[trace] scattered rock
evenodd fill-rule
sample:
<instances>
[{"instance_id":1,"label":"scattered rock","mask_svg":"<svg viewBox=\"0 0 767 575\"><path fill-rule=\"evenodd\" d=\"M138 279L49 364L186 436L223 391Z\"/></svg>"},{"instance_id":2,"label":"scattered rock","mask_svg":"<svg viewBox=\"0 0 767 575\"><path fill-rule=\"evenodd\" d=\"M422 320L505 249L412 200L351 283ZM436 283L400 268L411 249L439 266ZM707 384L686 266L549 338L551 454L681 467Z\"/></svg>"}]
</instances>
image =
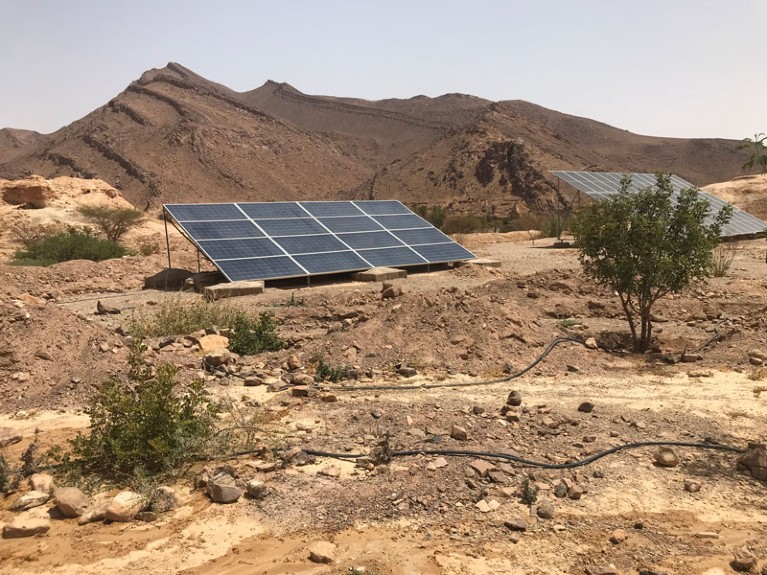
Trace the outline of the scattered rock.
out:
<instances>
[{"instance_id":1,"label":"scattered rock","mask_svg":"<svg viewBox=\"0 0 767 575\"><path fill-rule=\"evenodd\" d=\"M3 526L2 537L7 539L14 538L22 538L47 533L50 528L50 523L48 519L24 518L21 517Z\"/></svg>"},{"instance_id":2,"label":"scattered rock","mask_svg":"<svg viewBox=\"0 0 767 575\"><path fill-rule=\"evenodd\" d=\"M11 508L13 511L24 511L45 504L50 498L49 492L37 491L32 490L24 494L15 501Z\"/></svg>"},{"instance_id":3,"label":"scattered rock","mask_svg":"<svg viewBox=\"0 0 767 575\"><path fill-rule=\"evenodd\" d=\"M471 462L469 466L476 471L479 476L483 478L487 477L488 473L492 471L497 469L494 464L485 460L480 459L476 459Z\"/></svg>"},{"instance_id":4,"label":"scattered rock","mask_svg":"<svg viewBox=\"0 0 767 575\"><path fill-rule=\"evenodd\" d=\"M514 407L520 406L522 402L522 397L520 392L516 390L512 390L509 394L506 401L507 405Z\"/></svg>"},{"instance_id":5,"label":"scattered rock","mask_svg":"<svg viewBox=\"0 0 767 575\"><path fill-rule=\"evenodd\" d=\"M79 516L77 521L79 526L94 522L105 520L107 508L110 503L107 501L102 501L92 505Z\"/></svg>"},{"instance_id":6,"label":"scattered rock","mask_svg":"<svg viewBox=\"0 0 767 575\"><path fill-rule=\"evenodd\" d=\"M300 369L303 365L296 355L290 355L287 361L287 366L290 371L294 371Z\"/></svg>"},{"instance_id":7,"label":"scattered rock","mask_svg":"<svg viewBox=\"0 0 767 575\"><path fill-rule=\"evenodd\" d=\"M440 457L430 462L426 465L426 469L430 471L434 471L441 468L446 467L448 464L447 460L443 457Z\"/></svg>"},{"instance_id":8,"label":"scattered rock","mask_svg":"<svg viewBox=\"0 0 767 575\"><path fill-rule=\"evenodd\" d=\"M684 479L684 489L688 492L692 493L696 493L700 491L701 487L701 483L697 481L690 479Z\"/></svg>"},{"instance_id":9,"label":"scattered rock","mask_svg":"<svg viewBox=\"0 0 767 575\"><path fill-rule=\"evenodd\" d=\"M684 351L681 357L681 362L688 363L700 361L704 358L702 355L698 353Z\"/></svg>"},{"instance_id":10,"label":"scattered rock","mask_svg":"<svg viewBox=\"0 0 767 575\"><path fill-rule=\"evenodd\" d=\"M381 296L381 300L394 299L400 296L403 292L401 287L387 282L383 282Z\"/></svg>"},{"instance_id":11,"label":"scattered rock","mask_svg":"<svg viewBox=\"0 0 767 575\"><path fill-rule=\"evenodd\" d=\"M585 340L584 345L587 349L593 350L597 350L598 349L598 345L595 338L591 337L590 337Z\"/></svg>"},{"instance_id":12,"label":"scattered rock","mask_svg":"<svg viewBox=\"0 0 767 575\"><path fill-rule=\"evenodd\" d=\"M309 558L312 562L319 563L328 564L334 561L337 548L335 544L325 541L320 541L312 544L309 548Z\"/></svg>"},{"instance_id":13,"label":"scattered rock","mask_svg":"<svg viewBox=\"0 0 767 575\"><path fill-rule=\"evenodd\" d=\"M749 358L755 358L763 361L763 362L767 361L767 350L762 350L754 348L754 349L749 350L747 354Z\"/></svg>"},{"instance_id":14,"label":"scattered rock","mask_svg":"<svg viewBox=\"0 0 767 575\"><path fill-rule=\"evenodd\" d=\"M157 521L157 514L151 511L139 511L134 517L135 520L149 523Z\"/></svg>"},{"instance_id":15,"label":"scattered rock","mask_svg":"<svg viewBox=\"0 0 767 575\"><path fill-rule=\"evenodd\" d=\"M452 438L461 441L466 441L468 438L468 434L465 428L457 425L453 425L451 429L451 433L450 434Z\"/></svg>"},{"instance_id":16,"label":"scattered rock","mask_svg":"<svg viewBox=\"0 0 767 575\"><path fill-rule=\"evenodd\" d=\"M308 386L304 385L297 385L292 387L290 391L292 396L297 397L309 397L312 393L312 388Z\"/></svg>"},{"instance_id":17,"label":"scattered rock","mask_svg":"<svg viewBox=\"0 0 767 575\"><path fill-rule=\"evenodd\" d=\"M417 374L417 370L415 368L407 366L402 366L397 370L399 374L406 378L413 377Z\"/></svg>"},{"instance_id":18,"label":"scattered rock","mask_svg":"<svg viewBox=\"0 0 767 575\"><path fill-rule=\"evenodd\" d=\"M481 415L485 413L485 408L480 406L473 406L472 409L472 413L475 415Z\"/></svg>"},{"instance_id":19,"label":"scattered rock","mask_svg":"<svg viewBox=\"0 0 767 575\"><path fill-rule=\"evenodd\" d=\"M62 487L54 490L53 495L54 504L65 517L73 518L78 517L89 507L90 501L88 497L79 489L75 487Z\"/></svg>"},{"instance_id":20,"label":"scattered rock","mask_svg":"<svg viewBox=\"0 0 767 575\"><path fill-rule=\"evenodd\" d=\"M28 478L29 484L32 490L48 493L52 492L54 485L54 479L49 473L35 473Z\"/></svg>"},{"instance_id":21,"label":"scattered rock","mask_svg":"<svg viewBox=\"0 0 767 575\"><path fill-rule=\"evenodd\" d=\"M308 374L304 373L297 373L292 376L291 383L298 386L313 386L315 382L314 378Z\"/></svg>"},{"instance_id":22,"label":"scattered rock","mask_svg":"<svg viewBox=\"0 0 767 575\"><path fill-rule=\"evenodd\" d=\"M594 408L595 407L593 403L589 401L584 401L577 408L579 412L588 413L592 412Z\"/></svg>"},{"instance_id":23,"label":"scattered rock","mask_svg":"<svg viewBox=\"0 0 767 575\"><path fill-rule=\"evenodd\" d=\"M267 490L266 484L262 481L255 479L251 479L246 485L246 489L247 493L251 498L258 499L262 499L266 496Z\"/></svg>"},{"instance_id":24,"label":"scattered rock","mask_svg":"<svg viewBox=\"0 0 767 575\"><path fill-rule=\"evenodd\" d=\"M610 542L614 544L619 544L623 542L627 539L627 535L625 531L619 528L620 529L615 529L612 533L610 537Z\"/></svg>"},{"instance_id":25,"label":"scattered rock","mask_svg":"<svg viewBox=\"0 0 767 575\"><path fill-rule=\"evenodd\" d=\"M619 570L615 566L611 565L606 566L588 565L585 569L587 575L620 575Z\"/></svg>"},{"instance_id":26,"label":"scattered rock","mask_svg":"<svg viewBox=\"0 0 767 575\"><path fill-rule=\"evenodd\" d=\"M170 511L177 508L181 505L181 500L175 489L169 486L159 486L153 493L151 509L158 513L162 513Z\"/></svg>"},{"instance_id":27,"label":"scattered rock","mask_svg":"<svg viewBox=\"0 0 767 575\"><path fill-rule=\"evenodd\" d=\"M115 314L120 314L121 310L115 307L109 306L104 304L99 300L96 305L97 313L98 315Z\"/></svg>"},{"instance_id":28,"label":"scattered rock","mask_svg":"<svg viewBox=\"0 0 767 575\"><path fill-rule=\"evenodd\" d=\"M10 427L0 427L0 449L17 443L21 441L23 437L19 432Z\"/></svg>"},{"instance_id":29,"label":"scattered rock","mask_svg":"<svg viewBox=\"0 0 767 575\"><path fill-rule=\"evenodd\" d=\"M735 571L742 572L755 572L758 560L754 554L745 549L740 549L735 551L732 561L731 560L730 565Z\"/></svg>"},{"instance_id":30,"label":"scattered rock","mask_svg":"<svg viewBox=\"0 0 767 575\"><path fill-rule=\"evenodd\" d=\"M749 444L747 451L739 458L738 463L739 468L747 470L753 478L762 481L767 481L767 446L760 444Z\"/></svg>"},{"instance_id":31,"label":"scattered rock","mask_svg":"<svg viewBox=\"0 0 767 575\"><path fill-rule=\"evenodd\" d=\"M518 532L522 532L526 531L527 525L525 521L520 518L516 518L504 521L504 526L511 531Z\"/></svg>"},{"instance_id":32,"label":"scattered rock","mask_svg":"<svg viewBox=\"0 0 767 575\"><path fill-rule=\"evenodd\" d=\"M243 494L243 489L240 488L234 477L226 473L218 473L207 481L206 490L213 501L217 503L232 503L237 501Z\"/></svg>"},{"instance_id":33,"label":"scattered rock","mask_svg":"<svg viewBox=\"0 0 767 575\"><path fill-rule=\"evenodd\" d=\"M208 353L204 356L204 362L211 367L219 367L228 364L232 359L232 353L227 349L222 347L214 350ZM213 336L205 336L209 338ZM219 335L214 337L220 337Z\"/></svg>"},{"instance_id":34,"label":"scattered rock","mask_svg":"<svg viewBox=\"0 0 767 575\"><path fill-rule=\"evenodd\" d=\"M548 500L544 500L539 504L537 508L536 513L540 518L545 519L552 519L555 514L555 508L552 502Z\"/></svg>"},{"instance_id":35,"label":"scattered rock","mask_svg":"<svg viewBox=\"0 0 767 575\"><path fill-rule=\"evenodd\" d=\"M674 467L678 465L679 461L678 457L672 449L668 447L662 447L655 453L655 460L657 464L663 467Z\"/></svg>"},{"instance_id":36,"label":"scattered rock","mask_svg":"<svg viewBox=\"0 0 767 575\"><path fill-rule=\"evenodd\" d=\"M577 484L570 487L567 491L567 497L572 500L580 500L585 492L584 488L580 485Z\"/></svg>"},{"instance_id":37,"label":"scattered rock","mask_svg":"<svg viewBox=\"0 0 767 575\"><path fill-rule=\"evenodd\" d=\"M130 491L122 491L114 497L107 507L105 515L105 519L118 522L126 522L130 521L140 512L146 508L148 503L145 497L137 493Z\"/></svg>"}]
</instances>

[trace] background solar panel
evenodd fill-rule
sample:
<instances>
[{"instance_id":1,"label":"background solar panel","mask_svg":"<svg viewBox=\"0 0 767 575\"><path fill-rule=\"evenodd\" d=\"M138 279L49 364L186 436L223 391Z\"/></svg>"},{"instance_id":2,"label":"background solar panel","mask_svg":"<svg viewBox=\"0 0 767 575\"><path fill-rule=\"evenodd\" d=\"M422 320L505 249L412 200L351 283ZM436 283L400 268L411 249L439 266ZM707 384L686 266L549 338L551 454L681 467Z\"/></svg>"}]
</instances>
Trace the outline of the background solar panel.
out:
<instances>
[{"instance_id":1,"label":"background solar panel","mask_svg":"<svg viewBox=\"0 0 767 575\"><path fill-rule=\"evenodd\" d=\"M362 270L377 266L408 266L451 262L473 259L474 255L416 215L400 202L391 200L345 202L340 201L221 204L169 204L164 206L166 211L197 247L232 281L250 279L273 279Z\"/></svg>"},{"instance_id":2,"label":"background solar panel","mask_svg":"<svg viewBox=\"0 0 767 575\"><path fill-rule=\"evenodd\" d=\"M621 188L621 181L625 174L614 172L590 172L556 171L551 173L597 201L603 201L619 193ZM752 215L733 206L733 212L730 222L722 228L721 237L732 237L757 234L767 230L767 223ZM630 173L631 181L628 191L633 192L655 186L656 182L656 175L647 173ZM699 190L700 196L708 201L710 206L707 223L712 222L715 215L727 203L720 198ZM682 190L697 187L677 176L672 174L671 183L673 190L672 199L675 199Z\"/></svg>"}]
</instances>

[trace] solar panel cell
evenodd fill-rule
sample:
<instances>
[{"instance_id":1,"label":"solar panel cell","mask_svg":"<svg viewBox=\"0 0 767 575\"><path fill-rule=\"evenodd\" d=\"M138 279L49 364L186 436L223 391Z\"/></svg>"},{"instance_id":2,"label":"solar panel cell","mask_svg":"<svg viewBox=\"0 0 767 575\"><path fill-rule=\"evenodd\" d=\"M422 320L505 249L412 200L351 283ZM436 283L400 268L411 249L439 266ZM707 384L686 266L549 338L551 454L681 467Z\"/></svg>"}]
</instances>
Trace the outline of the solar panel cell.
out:
<instances>
[{"instance_id":1,"label":"solar panel cell","mask_svg":"<svg viewBox=\"0 0 767 575\"><path fill-rule=\"evenodd\" d=\"M211 259L216 260L253 257L254 255L265 256L281 255L283 252L273 241L267 238L252 238L254 239L222 240L212 240L198 241L199 246Z\"/></svg>"},{"instance_id":2,"label":"solar panel cell","mask_svg":"<svg viewBox=\"0 0 767 575\"><path fill-rule=\"evenodd\" d=\"M344 217L320 218L319 221L328 229L334 233L358 232L367 231L372 231L383 230L382 226L367 216L361 217Z\"/></svg>"},{"instance_id":3,"label":"solar panel cell","mask_svg":"<svg viewBox=\"0 0 767 575\"><path fill-rule=\"evenodd\" d=\"M428 228L433 226L415 214L408 215L386 216L378 216L373 218L386 229L394 230L414 228Z\"/></svg>"},{"instance_id":4,"label":"solar panel cell","mask_svg":"<svg viewBox=\"0 0 767 575\"><path fill-rule=\"evenodd\" d=\"M339 251L349 249L342 242L330 234L324 235L302 236L278 237L273 239L289 254L298 254Z\"/></svg>"},{"instance_id":5,"label":"solar panel cell","mask_svg":"<svg viewBox=\"0 0 767 575\"><path fill-rule=\"evenodd\" d=\"M383 200L379 200L377 201L368 201L356 203L354 204L366 214L371 215L408 215L413 213L399 201Z\"/></svg>"},{"instance_id":6,"label":"solar panel cell","mask_svg":"<svg viewBox=\"0 0 767 575\"><path fill-rule=\"evenodd\" d=\"M272 203L244 203L238 204L246 215L254 220L267 219L276 219L302 217L307 217L308 214L301 207L297 202L274 202Z\"/></svg>"},{"instance_id":7,"label":"solar panel cell","mask_svg":"<svg viewBox=\"0 0 767 575\"><path fill-rule=\"evenodd\" d=\"M259 279L263 280L281 278L298 277L307 275L307 271L298 265L287 256L279 256L275 257L266 257L231 260L225 260L215 261L216 265L231 281L235 281Z\"/></svg>"},{"instance_id":8,"label":"solar panel cell","mask_svg":"<svg viewBox=\"0 0 767 575\"><path fill-rule=\"evenodd\" d=\"M257 220L258 225L270 236L291 236L306 235L323 234L327 233L327 229L314 219L310 218L288 218L290 219Z\"/></svg>"},{"instance_id":9,"label":"solar panel cell","mask_svg":"<svg viewBox=\"0 0 767 575\"><path fill-rule=\"evenodd\" d=\"M332 273L350 271L369 268L371 266L353 251L345 251L343 252L332 252L326 253L301 255L295 256L296 261L310 273L315 274Z\"/></svg>"},{"instance_id":10,"label":"solar panel cell","mask_svg":"<svg viewBox=\"0 0 767 575\"><path fill-rule=\"evenodd\" d=\"M454 241L442 233L434 228L424 228L422 229L393 231L393 233L406 244L410 245L425 244L452 243Z\"/></svg>"},{"instance_id":11,"label":"solar panel cell","mask_svg":"<svg viewBox=\"0 0 767 575\"><path fill-rule=\"evenodd\" d=\"M469 259L473 259L473 254L457 243L447 243L443 244L438 244L414 246L413 249L428 261L433 263L442 262L449 262Z\"/></svg>"},{"instance_id":12,"label":"solar panel cell","mask_svg":"<svg viewBox=\"0 0 767 575\"><path fill-rule=\"evenodd\" d=\"M314 216L319 218L324 217L337 216L360 216L364 213L351 202L330 202L303 202L301 206Z\"/></svg>"},{"instance_id":13,"label":"solar panel cell","mask_svg":"<svg viewBox=\"0 0 767 575\"><path fill-rule=\"evenodd\" d=\"M236 204L173 204L164 206L178 222L195 221L236 220L243 219L243 213L238 209Z\"/></svg>"},{"instance_id":14,"label":"solar panel cell","mask_svg":"<svg viewBox=\"0 0 767 575\"><path fill-rule=\"evenodd\" d=\"M368 232L354 233L338 234L338 238L350 247L356 250L394 246L403 246L402 242L390 233L385 231L378 232Z\"/></svg>"},{"instance_id":15,"label":"solar panel cell","mask_svg":"<svg viewBox=\"0 0 767 575\"><path fill-rule=\"evenodd\" d=\"M245 238L264 237L264 233L260 231L252 221L248 220L229 220L231 221L207 222L186 222L181 225L187 233L198 240L222 239Z\"/></svg>"},{"instance_id":16,"label":"solar panel cell","mask_svg":"<svg viewBox=\"0 0 767 575\"><path fill-rule=\"evenodd\" d=\"M394 247L390 248L359 250L359 254L374 267L392 267L425 264L429 262L408 247Z\"/></svg>"}]
</instances>

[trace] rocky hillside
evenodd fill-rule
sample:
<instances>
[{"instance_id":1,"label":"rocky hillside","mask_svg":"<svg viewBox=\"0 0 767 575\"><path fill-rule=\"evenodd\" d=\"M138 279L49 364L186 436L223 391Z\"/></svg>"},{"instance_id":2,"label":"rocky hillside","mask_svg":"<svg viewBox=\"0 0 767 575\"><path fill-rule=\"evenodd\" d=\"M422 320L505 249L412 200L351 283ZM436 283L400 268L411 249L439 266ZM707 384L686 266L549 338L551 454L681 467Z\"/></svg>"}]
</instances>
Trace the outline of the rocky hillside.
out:
<instances>
[{"instance_id":1,"label":"rocky hillside","mask_svg":"<svg viewBox=\"0 0 767 575\"><path fill-rule=\"evenodd\" d=\"M640 136L587 119L570 116L522 101L492 102L462 94L376 101L307 95L289 85L270 81L253 91L238 93L204 78L172 62L164 68L147 72L104 106L53 134L20 133L12 143L10 130L0 131L0 177L16 178L32 174L101 178L123 192L125 198L140 208L167 202L338 198L395 198L414 203L439 203L460 211L477 213L492 206L499 215L509 211L549 211L556 201L549 171L555 169L585 169L674 172L700 186L736 176L744 159L733 150L737 142L722 140L687 140Z\"/></svg>"}]
</instances>

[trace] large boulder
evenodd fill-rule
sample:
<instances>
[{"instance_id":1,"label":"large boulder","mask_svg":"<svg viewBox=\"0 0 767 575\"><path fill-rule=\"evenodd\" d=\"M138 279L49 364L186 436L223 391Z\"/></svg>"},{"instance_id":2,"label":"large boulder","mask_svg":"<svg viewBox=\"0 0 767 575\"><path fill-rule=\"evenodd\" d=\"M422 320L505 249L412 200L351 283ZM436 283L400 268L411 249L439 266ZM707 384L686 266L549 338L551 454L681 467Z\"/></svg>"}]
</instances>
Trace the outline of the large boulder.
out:
<instances>
[{"instance_id":1,"label":"large boulder","mask_svg":"<svg viewBox=\"0 0 767 575\"><path fill-rule=\"evenodd\" d=\"M75 487L62 487L54 490L53 495L54 504L65 517L73 518L78 517L89 507L90 501L88 497L79 489Z\"/></svg>"},{"instance_id":2,"label":"large boulder","mask_svg":"<svg viewBox=\"0 0 767 575\"><path fill-rule=\"evenodd\" d=\"M227 473L217 473L207 481L206 488L209 495L214 502L219 503L231 503L235 502L243 495L244 491L240 486L234 477Z\"/></svg>"},{"instance_id":3,"label":"large boulder","mask_svg":"<svg viewBox=\"0 0 767 575\"><path fill-rule=\"evenodd\" d=\"M122 522L130 521L140 512L147 508L148 502L145 497L137 493L130 491L122 491L116 495L106 509L105 519L113 521Z\"/></svg>"},{"instance_id":4,"label":"large boulder","mask_svg":"<svg viewBox=\"0 0 767 575\"><path fill-rule=\"evenodd\" d=\"M0 427L0 448L6 447L22 441L22 435L14 429L10 427Z\"/></svg>"}]
</instances>

